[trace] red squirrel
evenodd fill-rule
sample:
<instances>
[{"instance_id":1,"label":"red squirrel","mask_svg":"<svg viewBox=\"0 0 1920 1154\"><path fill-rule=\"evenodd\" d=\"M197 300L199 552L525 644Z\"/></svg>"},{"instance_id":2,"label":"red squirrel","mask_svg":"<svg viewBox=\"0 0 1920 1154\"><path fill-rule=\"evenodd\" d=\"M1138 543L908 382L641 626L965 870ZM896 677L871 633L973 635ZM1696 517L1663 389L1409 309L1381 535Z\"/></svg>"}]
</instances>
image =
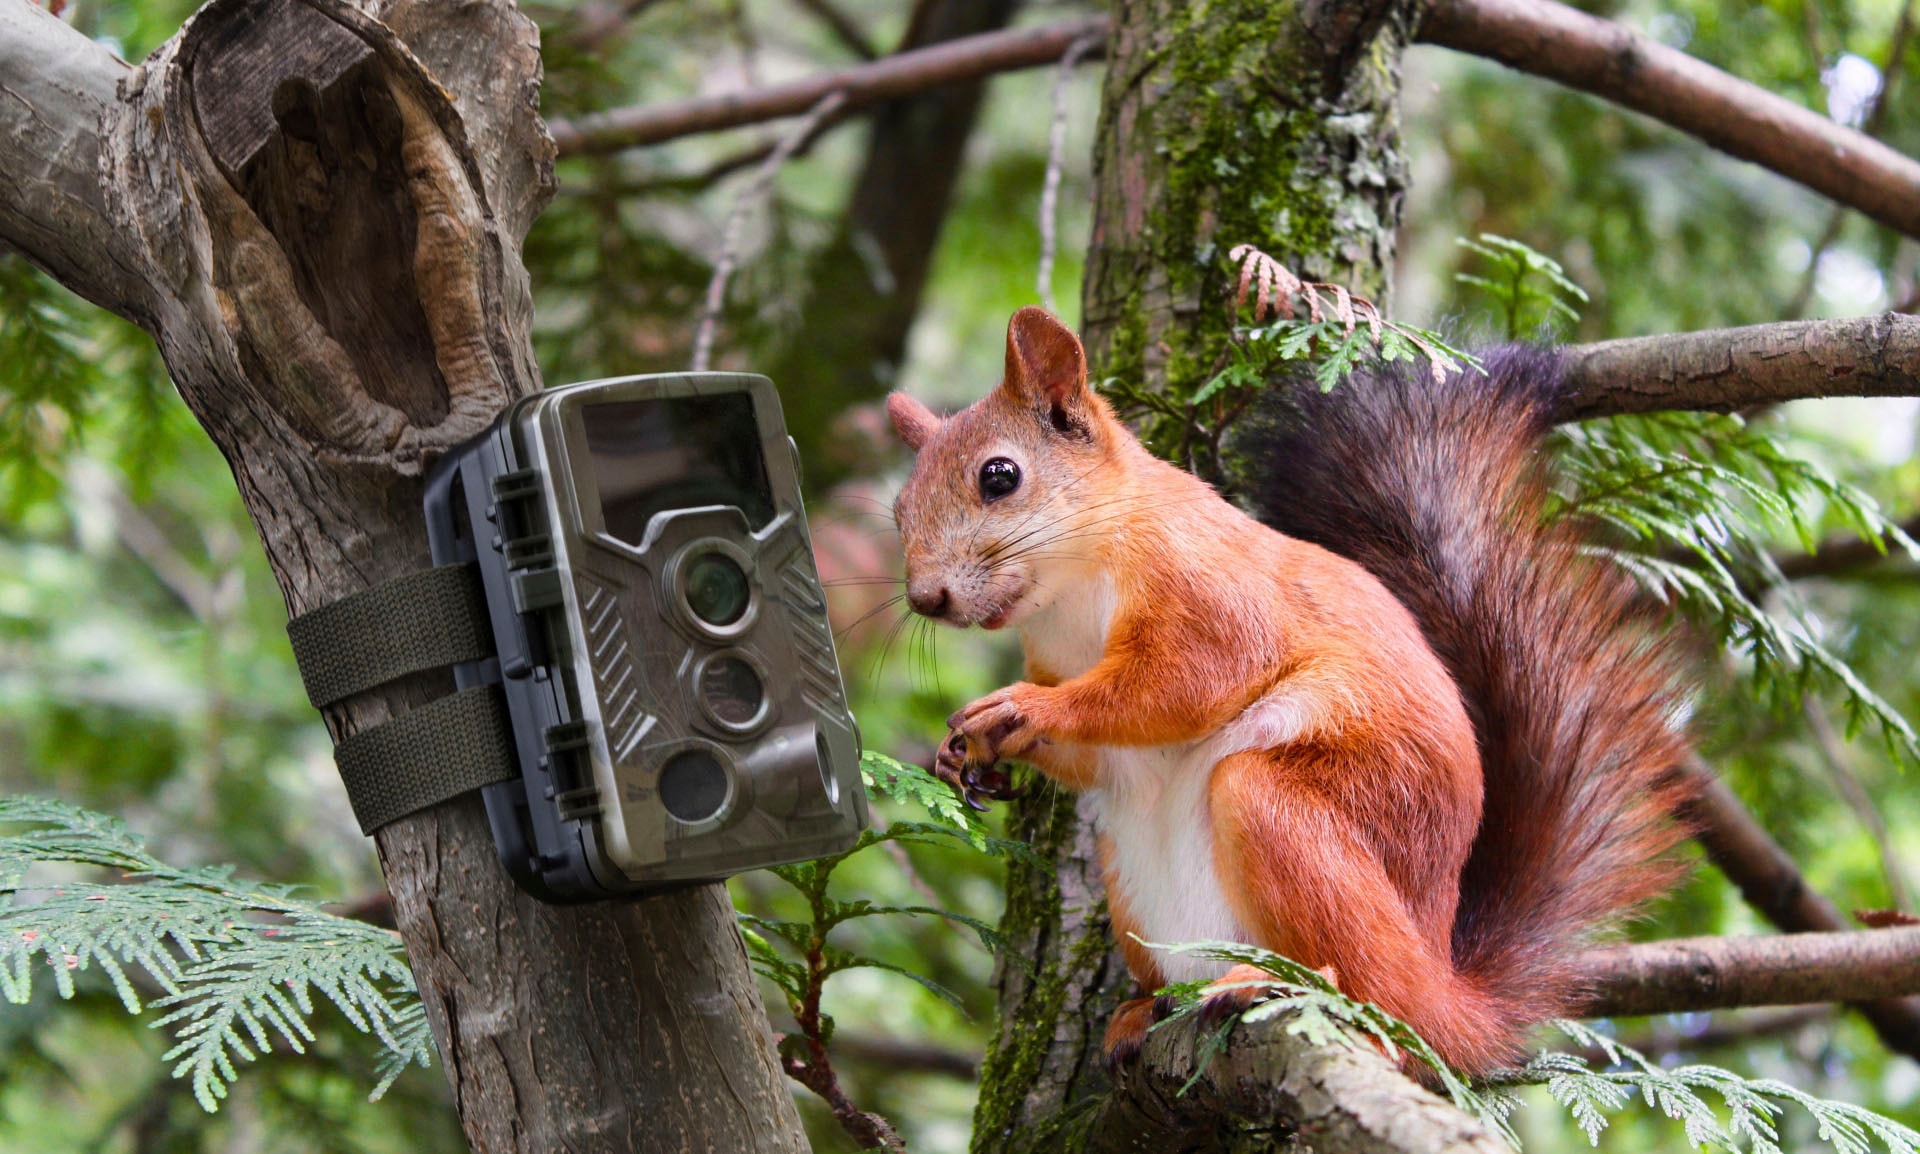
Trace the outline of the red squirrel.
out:
<instances>
[{"instance_id":1,"label":"red squirrel","mask_svg":"<svg viewBox=\"0 0 1920 1154\"><path fill-rule=\"evenodd\" d=\"M1090 386L1077 337L1040 308L1021 308L1008 325L1004 380L983 400L944 420L904 393L888 397L889 417L917 459L896 504L912 610L951 625L1018 631L1027 678L959 709L935 768L970 800L1005 795L1001 759L1023 759L1065 787L1093 792L1113 932L1143 995L1123 1005L1106 1033L1110 1061L1135 1053L1155 1012L1151 994L1171 980L1244 981L1224 964L1141 945L1219 939L1254 943L1330 974L1343 991L1406 1020L1455 1069L1481 1073L1514 1060L1528 1026L1573 1009L1581 993L1573 959L1596 935L1675 879L1686 704L1672 658L1626 579L1590 557L1573 527L1548 523L1539 446L1555 381L1551 354L1516 349L1489 359L1486 374L1358 373L1326 395L1302 388L1238 446L1263 467L1259 522L1192 475L1151 455ZM1215 994L1217 1003L1246 1004L1240 991Z\"/></svg>"}]
</instances>

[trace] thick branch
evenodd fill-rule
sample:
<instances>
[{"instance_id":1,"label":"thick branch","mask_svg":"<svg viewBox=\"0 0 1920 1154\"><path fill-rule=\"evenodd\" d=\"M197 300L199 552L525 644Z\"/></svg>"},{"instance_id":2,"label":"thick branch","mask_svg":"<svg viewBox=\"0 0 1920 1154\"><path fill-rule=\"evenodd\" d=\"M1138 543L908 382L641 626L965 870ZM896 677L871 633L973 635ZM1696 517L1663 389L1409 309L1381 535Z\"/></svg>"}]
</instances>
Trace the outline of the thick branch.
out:
<instances>
[{"instance_id":1,"label":"thick branch","mask_svg":"<svg viewBox=\"0 0 1920 1154\"><path fill-rule=\"evenodd\" d=\"M1888 313L1870 317L1788 322L1607 341L1565 348L1567 392L1553 415L1558 422L1613 414L1671 410L1729 411L1790 400L1834 396L1920 396L1920 317Z\"/></svg>"},{"instance_id":2,"label":"thick branch","mask_svg":"<svg viewBox=\"0 0 1920 1154\"><path fill-rule=\"evenodd\" d=\"M1910 236L1920 236L1920 163L1857 131L1612 22L1545 0L1434 0L1419 33L1421 40L1500 61L1507 66L1600 96L1685 131L1713 147L1786 176Z\"/></svg>"},{"instance_id":3,"label":"thick branch","mask_svg":"<svg viewBox=\"0 0 1920 1154\"><path fill-rule=\"evenodd\" d=\"M1233 1149L1278 1149L1280 1140L1297 1133L1316 1154L1364 1151L1375 1154L1503 1154L1509 1149L1485 1125L1407 1078L1376 1050L1314 1045L1285 1029L1282 1019L1237 1030L1227 1051L1210 1059L1195 1079L1203 1040L1210 1031L1191 1018L1152 1031L1138 1060L1121 1073L1085 1148L1094 1154ZM1269 1141L1247 1142L1249 1130Z\"/></svg>"},{"instance_id":4,"label":"thick branch","mask_svg":"<svg viewBox=\"0 0 1920 1154\"><path fill-rule=\"evenodd\" d=\"M118 101L117 88L130 69L113 54L37 6L20 0L8 0L0 5L0 237L79 295L118 313L143 318L152 316L144 266L113 225L113 189L103 177L101 142Z\"/></svg>"},{"instance_id":5,"label":"thick branch","mask_svg":"<svg viewBox=\"0 0 1920 1154\"><path fill-rule=\"evenodd\" d=\"M1004 71L1047 64L1057 59L1077 38L1103 30L1107 19L1103 15L1038 27L983 34L883 58L875 62L778 85L702 97L681 102L616 109L585 116L576 121L553 120L548 125L562 157L608 152L800 114L831 92L844 91L849 110Z\"/></svg>"},{"instance_id":6,"label":"thick branch","mask_svg":"<svg viewBox=\"0 0 1920 1154\"><path fill-rule=\"evenodd\" d=\"M1866 1000L1920 992L1920 926L1847 932L1676 939L1590 952L1582 961L1589 983L1599 992L1581 1012L1588 1017L1618 1017L1744 1007Z\"/></svg>"}]
</instances>

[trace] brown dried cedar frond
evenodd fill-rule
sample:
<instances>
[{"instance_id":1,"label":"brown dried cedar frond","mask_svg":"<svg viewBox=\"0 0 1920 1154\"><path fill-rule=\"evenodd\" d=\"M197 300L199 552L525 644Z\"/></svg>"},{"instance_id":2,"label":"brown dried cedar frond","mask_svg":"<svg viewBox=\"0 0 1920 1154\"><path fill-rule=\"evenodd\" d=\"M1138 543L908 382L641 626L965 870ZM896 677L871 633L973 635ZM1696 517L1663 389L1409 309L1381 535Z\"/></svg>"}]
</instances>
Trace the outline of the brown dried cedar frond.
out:
<instances>
[{"instance_id":1,"label":"brown dried cedar frond","mask_svg":"<svg viewBox=\"0 0 1920 1154\"><path fill-rule=\"evenodd\" d=\"M1382 335L1383 318L1377 306L1365 297L1354 297L1355 310L1362 314L1369 328L1371 341L1378 346Z\"/></svg>"},{"instance_id":2,"label":"brown dried cedar frond","mask_svg":"<svg viewBox=\"0 0 1920 1154\"><path fill-rule=\"evenodd\" d=\"M1240 270L1234 302L1236 311L1248 305L1249 288L1256 289L1253 301L1253 319L1256 324L1268 316L1292 318L1295 314L1291 298L1302 289L1303 281L1273 258L1250 244L1243 243L1230 250L1229 259L1240 262Z\"/></svg>"},{"instance_id":3,"label":"brown dried cedar frond","mask_svg":"<svg viewBox=\"0 0 1920 1154\"><path fill-rule=\"evenodd\" d=\"M1343 323L1345 335L1352 336L1356 328L1356 321L1353 303L1354 299L1351 293L1343 287L1335 285L1333 289L1336 302L1335 317Z\"/></svg>"}]
</instances>

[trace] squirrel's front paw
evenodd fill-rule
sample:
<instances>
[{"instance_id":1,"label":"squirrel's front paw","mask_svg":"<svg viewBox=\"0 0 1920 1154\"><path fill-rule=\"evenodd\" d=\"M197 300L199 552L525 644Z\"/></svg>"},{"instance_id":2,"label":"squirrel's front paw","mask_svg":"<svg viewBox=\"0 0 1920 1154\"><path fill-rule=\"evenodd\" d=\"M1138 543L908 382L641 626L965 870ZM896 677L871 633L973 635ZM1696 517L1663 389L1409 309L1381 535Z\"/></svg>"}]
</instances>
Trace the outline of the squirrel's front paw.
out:
<instances>
[{"instance_id":1,"label":"squirrel's front paw","mask_svg":"<svg viewBox=\"0 0 1920 1154\"><path fill-rule=\"evenodd\" d=\"M1018 702L1018 693L1034 688L1020 684L997 691L972 703L948 717L951 732L935 759L935 774L950 784L974 809L986 809L984 799L1009 800L1018 795L1008 774L997 766L1004 759L1021 757L1041 741Z\"/></svg>"},{"instance_id":2,"label":"squirrel's front paw","mask_svg":"<svg viewBox=\"0 0 1920 1154\"><path fill-rule=\"evenodd\" d=\"M1011 776L995 764L982 764L967 757L968 741L963 733L953 731L936 756L934 771L937 776L951 786L968 806L978 811L987 810L989 800L1007 801L1019 796L1019 791L1012 785Z\"/></svg>"},{"instance_id":3,"label":"squirrel's front paw","mask_svg":"<svg viewBox=\"0 0 1920 1154\"><path fill-rule=\"evenodd\" d=\"M1006 758L1019 758L1041 740L1021 699L1038 689L1025 683L1016 683L972 702L948 718L950 728L966 736L970 761L991 764Z\"/></svg>"}]
</instances>

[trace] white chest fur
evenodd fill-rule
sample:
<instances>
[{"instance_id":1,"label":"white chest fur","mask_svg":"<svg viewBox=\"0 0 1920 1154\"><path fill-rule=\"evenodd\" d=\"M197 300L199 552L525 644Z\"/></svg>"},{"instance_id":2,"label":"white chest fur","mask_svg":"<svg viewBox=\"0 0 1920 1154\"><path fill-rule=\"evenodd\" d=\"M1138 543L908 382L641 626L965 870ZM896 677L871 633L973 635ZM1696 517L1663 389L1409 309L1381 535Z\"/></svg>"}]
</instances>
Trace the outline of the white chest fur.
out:
<instances>
[{"instance_id":1,"label":"white chest fur","mask_svg":"<svg viewBox=\"0 0 1920 1154\"><path fill-rule=\"evenodd\" d=\"M1244 941L1248 938L1228 906L1214 866L1212 833L1207 797L1212 765L1228 752L1253 746L1266 736L1236 733L1225 743L1230 726L1210 740L1193 745L1162 747L1097 747L1099 785L1091 791L1100 827L1113 845L1111 867L1114 886L1142 938L1164 944L1211 940ZM1104 652L1118 597L1110 579L1103 576L1050 605L1020 627L1029 662L1065 681L1092 669ZM1181 954L1160 954L1158 959L1169 981L1211 979L1225 972L1229 964Z\"/></svg>"},{"instance_id":2,"label":"white chest fur","mask_svg":"<svg viewBox=\"0 0 1920 1154\"><path fill-rule=\"evenodd\" d=\"M1172 944L1205 940L1245 941L1248 937L1228 905L1215 868L1207 792L1213 761L1204 749L1184 746L1149 748L1101 747L1099 785L1092 793L1101 830L1110 839L1112 884L1141 937L1153 943ZM1156 958L1170 981L1212 979L1224 973L1229 964L1186 954L1160 953Z\"/></svg>"},{"instance_id":3,"label":"white chest fur","mask_svg":"<svg viewBox=\"0 0 1920 1154\"><path fill-rule=\"evenodd\" d=\"M1079 583L1069 595L1059 596L1019 627L1023 648L1030 665L1045 670L1060 681L1079 676L1094 666L1104 653L1118 599L1111 577L1102 573Z\"/></svg>"}]
</instances>

